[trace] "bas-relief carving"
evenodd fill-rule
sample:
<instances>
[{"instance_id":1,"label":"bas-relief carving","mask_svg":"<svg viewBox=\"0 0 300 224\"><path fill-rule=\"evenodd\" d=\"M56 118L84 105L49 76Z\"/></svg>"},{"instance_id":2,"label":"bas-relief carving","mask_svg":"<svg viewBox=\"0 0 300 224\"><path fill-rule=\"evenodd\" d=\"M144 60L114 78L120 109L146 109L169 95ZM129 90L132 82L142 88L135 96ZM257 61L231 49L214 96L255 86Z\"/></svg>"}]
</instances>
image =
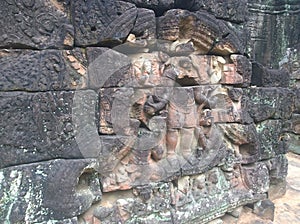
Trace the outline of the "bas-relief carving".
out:
<instances>
[{"instance_id":1,"label":"bas-relief carving","mask_svg":"<svg viewBox=\"0 0 300 224\"><path fill-rule=\"evenodd\" d=\"M44 50L40 51L26 50L1 50L0 53L1 56L0 61L1 68L0 69L1 74L0 81L0 91L8 91L15 90L32 92L33 91L70 90L82 89L87 87L87 71L86 73L87 61L82 49L76 48L72 50L65 50L61 51L57 50Z\"/></svg>"},{"instance_id":2,"label":"bas-relief carving","mask_svg":"<svg viewBox=\"0 0 300 224\"><path fill-rule=\"evenodd\" d=\"M228 65L231 69L233 76L240 77L233 62L229 63L221 56L202 56L196 55L171 57L161 52L153 53L144 53L132 56L131 75L132 79L127 83L128 87L116 88L109 87L100 89L99 112L99 130L100 134L124 137L122 148L113 156L114 162L109 172L105 172L103 180L103 190L107 192L119 189L126 190L138 185L165 180L171 180L183 174L190 174L202 172L215 165L220 164L226 155L227 148L222 139L223 134L216 125L220 123L244 123L241 113L243 112L241 101L243 93L241 89L221 86L220 82L228 75ZM240 79L232 79L231 83L239 85ZM107 169L100 165L99 170Z\"/></svg>"},{"instance_id":3,"label":"bas-relief carving","mask_svg":"<svg viewBox=\"0 0 300 224\"><path fill-rule=\"evenodd\" d=\"M0 180L11 184L4 191L21 200L19 212L9 213L11 222L22 220L39 221L55 220L62 223L205 223L237 207L263 199L276 192L277 185L283 186L287 170L285 135L278 130L284 127L283 120L289 119L294 106L294 94L286 88L248 88L251 82L252 64L244 55L244 43L234 28L240 26L219 20L205 11L192 12L176 9L170 10L158 18L154 18L161 13L151 2L129 1L137 5L119 1L71 1L71 12L66 11L62 4L69 1L18 1L6 0L1 4L8 5L9 10L16 8L25 13L17 21L26 26L30 25L33 17L28 15L33 9L37 9L33 16L40 12L39 6L45 4L50 13L40 17L36 30L26 30L25 38L6 43L13 47L48 48L69 47L73 45L72 31L68 28L66 14L70 12L75 28L75 45L89 46L85 49L33 51L4 50L0 52L4 84L0 85L1 91L19 90L31 92L9 92L0 94L0 113L5 120L0 128L5 133L1 137L1 152L6 153L0 162L4 167L35 162L39 163L1 169ZM244 21L246 7L239 11L234 6L242 3L235 1L230 4L211 0L206 6L216 17L240 23ZM102 62L97 64L98 56L112 49L91 46L112 46L124 42L127 37L127 43L114 49L129 54L130 64L126 59L120 69L114 70ZM184 7L182 1L157 1L167 9L175 7L198 11L199 1L190 1ZM93 91L84 91L76 97L82 97L83 108L72 100L76 92L64 90L86 89L92 89L98 92L99 102L89 98ZM92 143L90 125L96 116L97 125L96 136L100 138L101 146ZM20 196L9 191L19 183L19 175L27 174ZM33 189L46 197L45 206L28 208L28 199L40 204L39 193L32 193ZM82 162L80 150L89 150L92 144L92 152L84 153L97 159ZM19 201L12 201L5 196L5 200L0 200L6 211L10 204L19 208ZM98 70L113 72L104 84ZM267 70L265 80L273 80L272 75L281 72ZM118 61L125 55L113 54L108 60ZM78 160L41 162L63 157L67 159L74 158ZM58 185L65 187L51 198ZM31 182L38 183L36 188L29 189ZM279 85L286 85L286 80L278 80ZM234 8L223 13L224 6ZM142 5L155 10L136 8ZM57 201L70 201L56 206ZM44 208L55 211L46 214ZM43 168L34 173L37 165ZM154 40L156 33L162 40ZM77 117L83 111L88 115ZM297 123L292 130L298 132ZM48 41L49 34L54 42ZM86 70L93 63L94 68ZM84 130L78 129L79 124ZM62 182L65 177L68 181Z\"/></svg>"},{"instance_id":4,"label":"bas-relief carving","mask_svg":"<svg viewBox=\"0 0 300 224\"><path fill-rule=\"evenodd\" d=\"M64 7L62 3L55 1L46 0L46 1L37 0L23 1L5 0L1 2L1 16L1 29L0 33L1 47L8 47L12 46L15 48L30 48L35 49L58 48L69 48L73 46L73 41L74 31L70 21L67 15L67 7Z\"/></svg>"}]
</instances>

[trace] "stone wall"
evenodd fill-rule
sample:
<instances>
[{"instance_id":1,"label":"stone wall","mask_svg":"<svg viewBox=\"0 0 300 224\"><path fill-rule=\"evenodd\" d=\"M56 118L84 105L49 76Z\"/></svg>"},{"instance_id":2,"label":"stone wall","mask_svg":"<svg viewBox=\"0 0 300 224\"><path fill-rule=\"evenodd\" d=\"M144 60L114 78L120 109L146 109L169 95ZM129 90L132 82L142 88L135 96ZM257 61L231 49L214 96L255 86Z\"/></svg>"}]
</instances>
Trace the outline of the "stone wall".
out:
<instances>
[{"instance_id":1,"label":"stone wall","mask_svg":"<svg viewBox=\"0 0 300 224\"><path fill-rule=\"evenodd\" d=\"M299 89L298 58L274 55L282 59L281 68L276 70L262 66L272 57L263 58L260 50L270 53L270 48L260 47L262 43L254 38L254 33L262 32L267 25L254 29L253 22L259 7L265 10L265 3L249 1L187 1L175 0L151 1L129 0L125 1L97 0L82 1L68 0L29 0L23 1L5 0L0 2L0 118L0 223L206 223L213 220L237 222L242 206L271 200L284 194L287 171L286 153L289 137L299 134ZM291 18L280 14L282 19L299 21L298 4L291 3L295 12ZM297 46L293 35L287 33L291 45ZM271 14L277 12L271 4Z\"/></svg>"}]
</instances>

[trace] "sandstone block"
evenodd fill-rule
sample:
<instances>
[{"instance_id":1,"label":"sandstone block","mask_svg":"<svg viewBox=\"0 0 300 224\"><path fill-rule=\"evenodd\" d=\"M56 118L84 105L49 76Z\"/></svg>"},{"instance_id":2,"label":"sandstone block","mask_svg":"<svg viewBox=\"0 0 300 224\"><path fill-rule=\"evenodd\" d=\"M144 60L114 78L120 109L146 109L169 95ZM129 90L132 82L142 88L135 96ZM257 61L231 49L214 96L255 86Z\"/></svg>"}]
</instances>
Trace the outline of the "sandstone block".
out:
<instances>
[{"instance_id":1,"label":"sandstone block","mask_svg":"<svg viewBox=\"0 0 300 224\"><path fill-rule=\"evenodd\" d=\"M234 53L243 53L243 47L238 37L221 21L217 19L213 16L205 12L201 11L194 13L185 10L173 9L175 10L170 10L163 16L158 18L158 39L174 41L185 39L191 40L197 49L197 52L204 54L209 54L214 53L218 55L228 55ZM208 33L211 35L204 35Z\"/></svg>"},{"instance_id":2,"label":"sandstone block","mask_svg":"<svg viewBox=\"0 0 300 224\"><path fill-rule=\"evenodd\" d=\"M248 105L250 115L254 120L255 122L259 122L268 119L289 119L293 111L294 107L295 95L291 90L284 88L275 88L269 87L271 88L251 88L246 90L246 93L249 98Z\"/></svg>"},{"instance_id":3,"label":"sandstone block","mask_svg":"<svg viewBox=\"0 0 300 224\"><path fill-rule=\"evenodd\" d=\"M137 8L132 4L126 2L120 1L99 1L94 0L85 2L79 1L72 1L71 6L74 26L75 28L75 45L78 46L104 45L111 46L122 43L127 37L130 32L133 28L137 17Z\"/></svg>"},{"instance_id":4,"label":"sandstone block","mask_svg":"<svg viewBox=\"0 0 300 224\"><path fill-rule=\"evenodd\" d=\"M95 121L95 109L96 101L91 91L84 91L79 100L75 100L78 93L62 91L56 92L40 92L36 93L16 92L1 92L0 96L1 132L0 140L1 144L1 167L47 160L58 158L82 158L81 147L89 148L88 144L91 148L97 139L88 137L93 135L93 124ZM94 127L94 131L97 131L96 127ZM95 149L97 153L97 146Z\"/></svg>"},{"instance_id":5,"label":"sandstone block","mask_svg":"<svg viewBox=\"0 0 300 224\"><path fill-rule=\"evenodd\" d=\"M256 62L255 62L253 63L252 64L252 68L253 72L252 77L251 84L256 86L263 87L287 87L289 86L290 76L287 70L283 69L269 69L264 67L260 64Z\"/></svg>"},{"instance_id":6,"label":"sandstone block","mask_svg":"<svg viewBox=\"0 0 300 224\"><path fill-rule=\"evenodd\" d=\"M79 48L72 50L65 50L61 51L55 50L34 51L30 50L2 50L0 53L0 71L1 75L0 80L0 91L14 91L18 90L31 91L71 90L82 89L87 87L87 63L84 52Z\"/></svg>"},{"instance_id":7,"label":"sandstone block","mask_svg":"<svg viewBox=\"0 0 300 224\"><path fill-rule=\"evenodd\" d=\"M0 25L1 29L0 34L0 46L3 48L26 48L35 49L58 48L60 49L73 47L74 35L74 30L69 17L68 16L68 6L64 5L62 1L40 0L36 0L34 1L1 1L0 5L1 11L1 20Z\"/></svg>"},{"instance_id":8,"label":"sandstone block","mask_svg":"<svg viewBox=\"0 0 300 224\"><path fill-rule=\"evenodd\" d=\"M92 203L100 200L102 195L99 180L97 176L89 166L92 161L86 160L53 160L48 162L41 162L33 164L28 164L1 169L0 174L1 191L0 194L2 200L0 202L1 207L0 216L0 221L3 223L8 222L17 223L32 222L30 223L41 222L48 222L49 220L68 223L73 223L75 217L85 212Z\"/></svg>"}]
</instances>

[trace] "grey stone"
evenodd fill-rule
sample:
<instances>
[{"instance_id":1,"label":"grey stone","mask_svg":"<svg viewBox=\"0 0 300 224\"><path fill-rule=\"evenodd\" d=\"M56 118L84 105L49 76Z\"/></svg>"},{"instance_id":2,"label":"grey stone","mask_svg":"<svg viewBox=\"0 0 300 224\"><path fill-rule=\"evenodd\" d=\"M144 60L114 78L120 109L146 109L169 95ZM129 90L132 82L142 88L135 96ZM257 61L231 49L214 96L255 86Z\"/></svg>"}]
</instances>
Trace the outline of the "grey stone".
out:
<instances>
[{"instance_id":1,"label":"grey stone","mask_svg":"<svg viewBox=\"0 0 300 224\"><path fill-rule=\"evenodd\" d=\"M67 8L70 6L64 5L65 1L38 0L32 1L14 1L6 0L0 2L0 13L1 17L0 21L0 46L3 48L26 48L35 49L58 48L60 49L73 47L74 32L73 27L69 18Z\"/></svg>"},{"instance_id":2,"label":"grey stone","mask_svg":"<svg viewBox=\"0 0 300 224\"><path fill-rule=\"evenodd\" d=\"M241 23L245 22L248 14L247 0L241 0L243 1L235 0L226 1L218 0L194 0L194 5L190 8L192 9L196 9L198 8L206 10L214 15L218 18L223 20L230 21L236 23ZM183 2L182 0L180 1Z\"/></svg>"},{"instance_id":3,"label":"grey stone","mask_svg":"<svg viewBox=\"0 0 300 224\"><path fill-rule=\"evenodd\" d=\"M210 14L204 11L198 11L194 13L186 10L173 9L166 12L163 16L158 18L157 31L158 39L171 41L175 41L179 39L190 39L194 44L198 50L199 53L204 54L208 54L227 55L235 53L244 53L244 47L238 36L235 33L229 26L222 21L217 19ZM208 29L211 35L203 35L206 31L207 33Z\"/></svg>"},{"instance_id":4,"label":"grey stone","mask_svg":"<svg viewBox=\"0 0 300 224\"><path fill-rule=\"evenodd\" d=\"M270 87L268 88L250 88L245 91L248 98L248 102L245 102L249 111L250 115L254 120L255 122L259 122L268 119L289 119L291 116L294 108L295 96L294 92L286 88L280 88Z\"/></svg>"},{"instance_id":5,"label":"grey stone","mask_svg":"<svg viewBox=\"0 0 300 224\"><path fill-rule=\"evenodd\" d=\"M112 1L108 0L102 1L90 0L92 1L71 1L71 7L72 13L75 30L75 46L93 46L97 45L106 46L104 45L111 46L122 43L127 37L130 32L133 28L137 17L137 8L132 4L121 1Z\"/></svg>"},{"instance_id":6,"label":"grey stone","mask_svg":"<svg viewBox=\"0 0 300 224\"><path fill-rule=\"evenodd\" d=\"M274 221L274 216L275 208L274 203L273 203L269 200L262 200L264 201L255 202L253 212L258 215L258 216L262 218L267 219Z\"/></svg>"},{"instance_id":7,"label":"grey stone","mask_svg":"<svg viewBox=\"0 0 300 224\"><path fill-rule=\"evenodd\" d=\"M154 11L147 9L139 8L137 12L137 18L133 29L132 32L137 37L143 39L155 39L156 37L156 20Z\"/></svg>"},{"instance_id":8,"label":"grey stone","mask_svg":"<svg viewBox=\"0 0 300 224\"><path fill-rule=\"evenodd\" d=\"M290 132L289 137L289 141L288 150L295 153L300 155L300 140L299 135L291 134Z\"/></svg>"},{"instance_id":9,"label":"grey stone","mask_svg":"<svg viewBox=\"0 0 300 224\"><path fill-rule=\"evenodd\" d=\"M257 124L256 127L260 144L260 158L261 160L265 159L269 159L275 156L276 155L283 154L287 153L287 139L285 139L285 136L283 130L283 122L280 120L267 120L265 121Z\"/></svg>"},{"instance_id":10,"label":"grey stone","mask_svg":"<svg viewBox=\"0 0 300 224\"><path fill-rule=\"evenodd\" d=\"M295 46L298 44L300 39L299 30L293 27L300 27L299 11L300 7L297 0L281 1L274 0L268 1L263 1L249 0L248 3L249 12L247 26L249 28L250 36L249 45L251 57L268 68L279 68L279 63L286 54L287 48Z\"/></svg>"},{"instance_id":11,"label":"grey stone","mask_svg":"<svg viewBox=\"0 0 300 224\"><path fill-rule=\"evenodd\" d=\"M0 92L0 112L2 121L0 125L1 135L0 134L1 150L1 156L0 161L1 167L47 160L58 158L82 158L85 151L80 148L83 144L85 148L90 144L88 136L91 136L92 126L95 121L95 112L96 100L92 91L82 91L80 99L76 98L80 92L75 92L60 91L56 92L41 92L37 93L15 92ZM96 126L93 131L97 131ZM93 141L98 140L94 138Z\"/></svg>"},{"instance_id":12,"label":"grey stone","mask_svg":"<svg viewBox=\"0 0 300 224\"><path fill-rule=\"evenodd\" d=\"M18 90L31 91L70 90L82 89L87 87L87 75L86 73L87 63L83 49L78 49L60 51L58 50L45 50L41 51L23 50L1 50L0 55L0 71L1 75L0 80L0 91L14 91Z\"/></svg>"},{"instance_id":13,"label":"grey stone","mask_svg":"<svg viewBox=\"0 0 300 224\"><path fill-rule=\"evenodd\" d=\"M74 223L75 220L71 221L73 217L80 215L94 202L100 200L102 195L99 182L99 178L97 181L96 173L92 170L91 161L87 160L53 160L48 162L43 162L1 169L0 174L0 182L2 187L0 194L1 198L0 203L1 207L0 214L0 221L3 223L7 222L14 223L22 223L26 222L33 223L53 220L58 222L69 219L68 223Z\"/></svg>"},{"instance_id":14,"label":"grey stone","mask_svg":"<svg viewBox=\"0 0 300 224\"><path fill-rule=\"evenodd\" d=\"M252 65L253 74L252 75L251 85L254 85L260 87L288 87L289 85L290 77L289 72L285 69L269 69L264 67L260 64L256 62L253 62Z\"/></svg>"}]
</instances>

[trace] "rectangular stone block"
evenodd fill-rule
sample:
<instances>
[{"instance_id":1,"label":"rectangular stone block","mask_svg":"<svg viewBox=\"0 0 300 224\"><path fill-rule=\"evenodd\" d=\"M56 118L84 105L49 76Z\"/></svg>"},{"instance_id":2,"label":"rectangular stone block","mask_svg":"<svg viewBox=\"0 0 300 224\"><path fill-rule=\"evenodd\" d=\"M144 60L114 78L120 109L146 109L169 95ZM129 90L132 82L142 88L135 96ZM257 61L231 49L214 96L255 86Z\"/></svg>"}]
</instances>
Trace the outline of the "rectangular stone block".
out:
<instances>
[{"instance_id":1,"label":"rectangular stone block","mask_svg":"<svg viewBox=\"0 0 300 224\"><path fill-rule=\"evenodd\" d=\"M250 115L254 120L255 122L259 122L268 119L289 119L294 109L295 96L294 92L285 88L280 88L273 87L268 88L250 88L245 90L245 94L248 98L243 100L249 100L244 102L247 106Z\"/></svg>"},{"instance_id":2,"label":"rectangular stone block","mask_svg":"<svg viewBox=\"0 0 300 224\"><path fill-rule=\"evenodd\" d=\"M228 21L228 20L234 23L240 23L245 22L246 18L247 11L248 9L246 0L238 1L239 0L234 0L229 2L225 2L221 0L203 0L205 1L196 0L194 5L199 5L202 9L202 7L206 10L212 12L217 18L222 19Z\"/></svg>"},{"instance_id":3,"label":"rectangular stone block","mask_svg":"<svg viewBox=\"0 0 300 224\"><path fill-rule=\"evenodd\" d=\"M199 54L204 54L227 55L231 54L244 53L245 46L239 35L236 35L236 31L228 26L221 20L215 19L217 18L205 11L190 12L190 11L178 9L168 11L162 16L157 19L157 31L158 39L172 42L174 41L179 42L183 39L188 40L192 43L192 48L184 52L196 52ZM209 31L210 35L203 35ZM175 54L176 49L173 50ZM182 25L184 24L190 24L188 25Z\"/></svg>"},{"instance_id":4,"label":"rectangular stone block","mask_svg":"<svg viewBox=\"0 0 300 224\"><path fill-rule=\"evenodd\" d=\"M231 61L232 61L236 68L237 73L241 75L243 78L243 82L241 85L242 87L246 87L250 85L252 76L252 65L249 59L246 57L242 55L238 54L234 54L230 56Z\"/></svg>"},{"instance_id":5,"label":"rectangular stone block","mask_svg":"<svg viewBox=\"0 0 300 224\"><path fill-rule=\"evenodd\" d=\"M117 87L126 87L145 88L163 86L173 87L176 86L194 86L212 84L227 84L237 86L246 86L250 83L251 69L251 64L245 57L238 55L231 55L231 62L227 62L223 57L219 56L196 55L192 54L188 56L169 56L163 52L143 53L133 54L127 49L115 49L87 47L89 86L94 89Z\"/></svg>"},{"instance_id":6,"label":"rectangular stone block","mask_svg":"<svg viewBox=\"0 0 300 224\"><path fill-rule=\"evenodd\" d=\"M276 155L275 157L269 160L264 161L268 167L270 175L270 187L268 191L268 197L272 200L282 197L286 192L287 187L287 183L286 179L288 171L288 161L285 155Z\"/></svg>"},{"instance_id":7,"label":"rectangular stone block","mask_svg":"<svg viewBox=\"0 0 300 224\"><path fill-rule=\"evenodd\" d=\"M108 0L102 1L91 0L86 2L82 1L71 1L71 5L72 17L75 29L75 42L76 46L93 46L98 45L107 46L113 46L121 43L126 39L130 32L133 28L137 17L137 8L133 4L121 1L112 1Z\"/></svg>"},{"instance_id":8,"label":"rectangular stone block","mask_svg":"<svg viewBox=\"0 0 300 224\"><path fill-rule=\"evenodd\" d=\"M252 68L253 72L252 77L251 84L260 87L275 87L275 86L279 87L283 87L287 88L289 85L290 80L290 76L289 72L285 69L269 69L260 64L256 62L252 62Z\"/></svg>"},{"instance_id":9,"label":"rectangular stone block","mask_svg":"<svg viewBox=\"0 0 300 224\"><path fill-rule=\"evenodd\" d=\"M290 120L286 121L285 126L287 132L292 132L293 134L300 135L300 114L298 114L294 113L293 115L292 113L292 116Z\"/></svg>"},{"instance_id":10,"label":"rectangular stone block","mask_svg":"<svg viewBox=\"0 0 300 224\"><path fill-rule=\"evenodd\" d=\"M101 88L118 87L130 87L134 84L132 75L133 76L131 68L131 60L128 55L119 52L112 49L107 48L93 47L88 47L86 51L88 62L88 68L89 88L97 90Z\"/></svg>"},{"instance_id":11,"label":"rectangular stone block","mask_svg":"<svg viewBox=\"0 0 300 224\"><path fill-rule=\"evenodd\" d=\"M280 120L267 120L260 123L256 124L256 129L258 134L260 145L260 159L262 160L266 159L270 159L276 156L276 155L283 154L287 153L288 141L287 143L288 140L285 135L283 128L283 122Z\"/></svg>"},{"instance_id":12,"label":"rectangular stone block","mask_svg":"<svg viewBox=\"0 0 300 224\"><path fill-rule=\"evenodd\" d=\"M130 135L130 133L137 133L137 128L141 125L148 125L150 118L154 116L161 115L169 118L169 128L178 128L202 126L208 126L214 123L247 123L244 118L247 113L241 104L242 94L242 89L233 89L223 88L217 85L212 86L186 87L160 87L143 89L127 88L103 88L100 90L99 113L99 125L100 133L105 134L116 134L117 131L121 135Z\"/></svg>"},{"instance_id":13,"label":"rectangular stone block","mask_svg":"<svg viewBox=\"0 0 300 224\"><path fill-rule=\"evenodd\" d=\"M1 17L0 21L0 48L26 48L35 49L58 48L68 48L73 47L74 30L68 15L67 5L64 5L65 2L54 0L16 1L5 0L0 2L0 13Z\"/></svg>"},{"instance_id":14,"label":"rectangular stone block","mask_svg":"<svg viewBox=\"0 0 300 224\"><path fill-rule=\"evenodd\" d=\"M201 174L189 176L182 176L175 179L170 183L161 182L141 185L135 187L131 190L118 192L109 192L103 193L102 197L103 203L99 203L92 207L84 214L79 217L86 221L96 219L104 223L121 222L134 223L138 221L145 223L151 222L170 223L183 223L192 220L198 223L204 223L223 215L237 206L240 206L260 200L265 198L264 192L259 191L267 184L265 182L253 183L251 182L249 186L243 185L242 175L227 175L233 172L224 172L219 168L213 168ZM257 180L260 181L265 178L262 171L258 175ZM253 168L246 170L256 172L256 169L261 169L260 164ZM249 192L248 187L254 190L254 192ZM155 217L152 215L155 210ZM118 216L113 214L119 214Z\"/></svg>"},{"instance_id":15,"label":"rectangular stone block","mask_svg":"<svg viewBox=\"0 0 300 224\"><path fill-rule=\"evenodd\" d=\"M92 157L85 150L97 151L97 147L93 145L97 138L91 138L96 131L98 139L99 138L95 122L95 109L96 101L93 97L91 91L85 91L81 95L80 99L76 98L77 92L56 91L58 92L39 92L35 93L17 92L0 92L0 114L1 118L0 127L1 132L0 139L1 144L0 151L2 156L0 158L0 166L3 167L40 161L48 160L56 158L82 158L82 156Z\"/></svg>"},{"instance_id":16,"label":"rectangular stone block","mask_svg":"<svg viewBox=\"0 0 300 224\"><path fill-rule=\"evenodd\" d=\"M97 220L102 223L135 223L139 222L142 223L157 222L167 224L172 223L171 206L171 198L170 183L152 183L154 184L136 187L135 189L127 191L103 193L102 199L104 203L98 204L98 206L93 206L84 214L80 216L81 220L85 221L92 220ZM146 201L149 206L144 206ZM153 216L153 211L155 211L155 216Z\"/></svg>"},{"instance_id":17,"label":"rectangular stone block","mask_svg":"<svg viewBox=\"0 0 300 224\"><path fill-rule=\"evenodd\" d=\"M292 134L290 133L288 134L289 138L288 147L288 151L295 152L293 153L300 154L300 147L299 149L300 142L300 138L299 138L300 136L298 135Z\"/></svg>"},{"instance_id":18,"label":"rectangular stone block","mask_svg":"<svg viewBox=\"0 0 300 224\"><path fill-rule=\"evenodd\" d=\"M259 160L260 158L260 152L261 144L260 146L259 136L255 126L252 123L252 125L230 124L218 124L218 127L223 131L226 142L228 148L235 151L236 154L239 155L242 164L248 164L253 163Z\"/></svg>"},{"instance_id":19,"label":"rectangular stone block","mask_svg":"<svg viewBox=\"0 0 300 224\"><path fill-rule=\"evenodd\" d=\"M87 160L51 160L53 161L42 162L31 164L22 164L22 166L16 166L3 169L0 170L0 183L1 187L0 196L0 204L1 208L0 213L0 223L42 223L46 222L61 223L73 223L76 217L84 212L93 202L101 199L101 192L99 180L94 179L92 183L87 182L88 178L95 178L91 165L93 161ZM90 192L88 194L82 189L86 189ZM90 169L90 172L86 172L86 169Z\"/></svg>"},{"instance_id":20,"label":"rectangular stone block","mask_svg":"<svg viewBox=\"0 0 300 224\"><path fill-rule=\"evenodd\" d=\"M85 56L82 49L76 49L72 50L66 50L62 51L56 50L45 50L41 51L23 50L0 50L0 91L14 91L18 90L33 91L65 90L73 90L85 88L87 87L87 77L86 70L87 64Z\"/></svg>"}]
</instances>

